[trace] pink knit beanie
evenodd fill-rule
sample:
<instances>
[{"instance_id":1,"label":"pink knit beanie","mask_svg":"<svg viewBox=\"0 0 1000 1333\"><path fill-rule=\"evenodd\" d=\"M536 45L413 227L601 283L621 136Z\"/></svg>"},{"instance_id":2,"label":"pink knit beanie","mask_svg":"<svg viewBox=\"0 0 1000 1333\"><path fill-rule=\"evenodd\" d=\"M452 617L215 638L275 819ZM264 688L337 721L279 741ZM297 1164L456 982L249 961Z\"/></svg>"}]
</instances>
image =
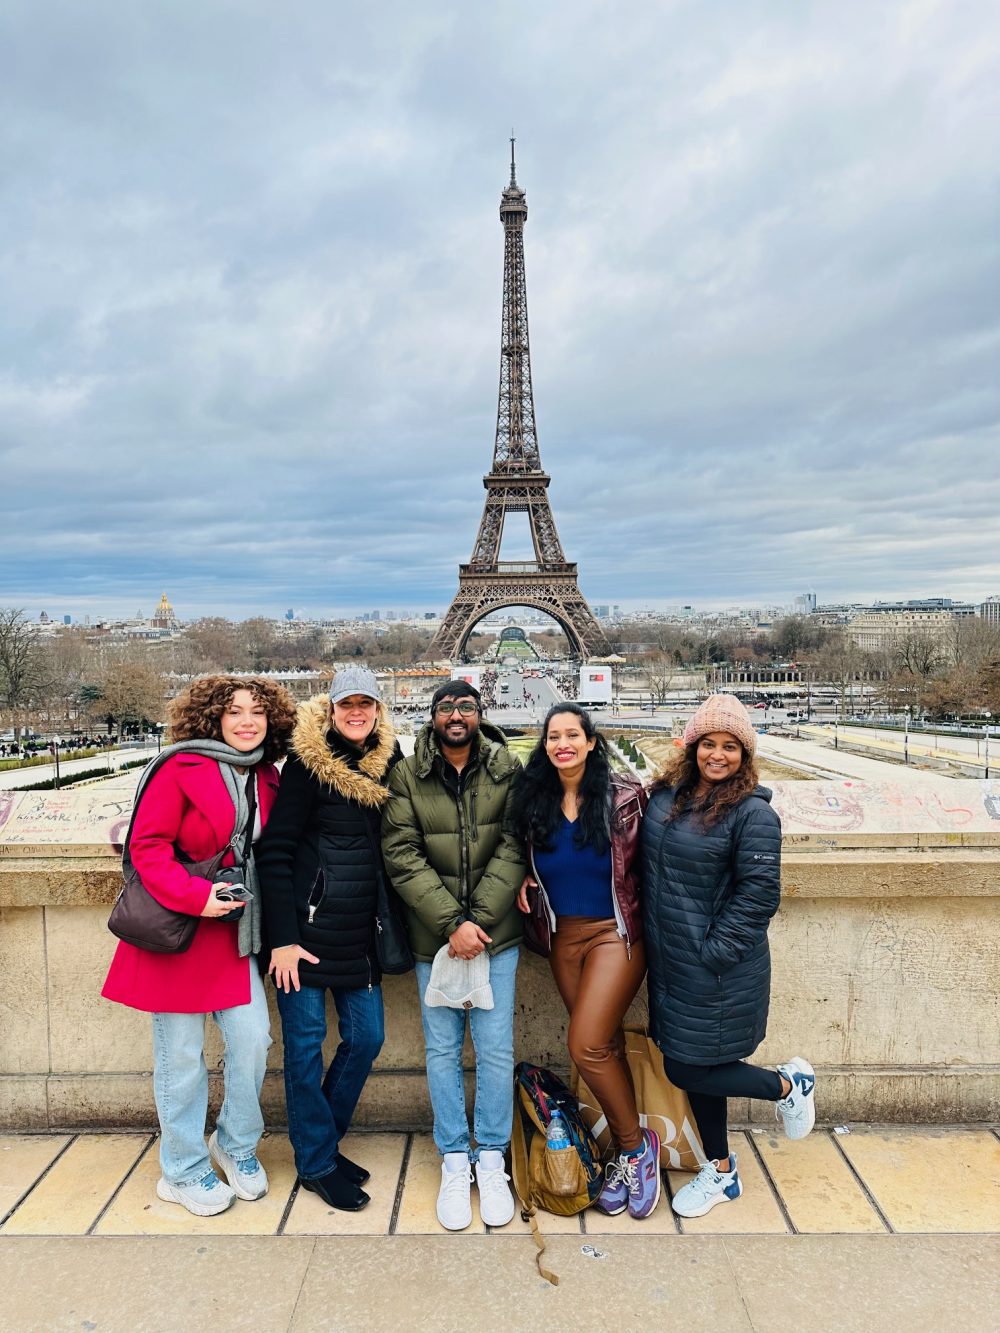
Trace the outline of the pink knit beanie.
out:
<instances>
[{"instance_id":1,"label":"pink knit beanie","mask_svg":"<svg viewBox=\"0 0 1000 1333\"><path fill-rule=\"evenodd\" d=\"M711 696L699 707L686 726L683 737L685 747L712 732L728 732L739 740L748 754L753 755L756 749L756 734L749 714L743 704L733 694L716 694Z\"/></svg>"}]
</instances>

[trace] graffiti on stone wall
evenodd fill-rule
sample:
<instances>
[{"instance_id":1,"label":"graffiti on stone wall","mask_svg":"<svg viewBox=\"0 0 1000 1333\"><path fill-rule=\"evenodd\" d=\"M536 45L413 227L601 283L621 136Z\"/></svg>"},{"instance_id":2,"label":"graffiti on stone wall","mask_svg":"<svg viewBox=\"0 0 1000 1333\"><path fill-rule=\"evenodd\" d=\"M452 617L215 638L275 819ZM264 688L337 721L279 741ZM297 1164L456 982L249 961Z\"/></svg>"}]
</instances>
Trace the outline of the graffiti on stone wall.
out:
<instances>
[{"instance_id":1,"label":"graffiti on stone wall","mask_svg":"<svg viewBox=\"0 0 1000 1333\"><path fill-rule=\"evenodd\" d=\"M774 783L773 805L781 817L785 834L901 833L994 831L1000 816L1000 788L981 780L948 779L929 774L926 782L915 784L887 780L880 782L852 779Z\"/></svg>"},{"instance_id":2,"label":"graffiti on stone wall","mask_svg":"<svg viewBox=\"0 0 1000 1333\"><path fill-rule=\"evenodd\" d=\"M0 855L42 854L62 848L115 855L128 828L132 799L131 792L102 791L96 787L88 791L49 791L34 793L0 793Z\"/></svg>"}]
</instances>

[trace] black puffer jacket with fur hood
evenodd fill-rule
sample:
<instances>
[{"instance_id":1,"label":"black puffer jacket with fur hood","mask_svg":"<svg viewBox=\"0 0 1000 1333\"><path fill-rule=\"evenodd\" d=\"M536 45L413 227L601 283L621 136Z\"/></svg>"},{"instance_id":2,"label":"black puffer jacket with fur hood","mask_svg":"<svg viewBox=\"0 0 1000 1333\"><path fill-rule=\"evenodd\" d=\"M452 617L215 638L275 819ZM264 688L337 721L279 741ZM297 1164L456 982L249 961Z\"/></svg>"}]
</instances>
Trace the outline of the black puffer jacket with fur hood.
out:
<instances>
[{"instance_id":1,"label":"black puffer jacket with fur hood","mask_svg":"<svg viewBox=\"0 0 1000 1333\"><path fill-rule=\"evenodd\" d=\"M384 872L380 847L381 809L389 794L384 784L391 769L402 756L386 708L379 703L377 725L362 751L329 727L330 707L324 695L300 705L290 753L282 772L277 799L255 854L270 948L298 944L321 960L317 965L301 961L298 974L302 985L356 989L379 983L381 977L374 944L377 882Z\"/></svg>"}]
</instances>

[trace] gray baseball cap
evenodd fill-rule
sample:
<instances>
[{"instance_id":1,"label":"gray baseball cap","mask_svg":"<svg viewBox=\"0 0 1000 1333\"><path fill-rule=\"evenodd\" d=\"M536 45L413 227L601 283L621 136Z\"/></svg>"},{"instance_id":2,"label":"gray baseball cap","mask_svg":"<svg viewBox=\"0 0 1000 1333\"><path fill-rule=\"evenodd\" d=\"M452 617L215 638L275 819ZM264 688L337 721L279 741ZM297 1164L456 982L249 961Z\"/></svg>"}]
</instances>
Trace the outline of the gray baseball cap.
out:
<instances>
[{"instance_id":1,"label":"gray baseball cap","mask_svg":"<svg viewBox=\"0 0 1000 1333\"><path fill-rule=\"evenodd\" d=\"M380 692L377 678L371 670L362 666L351 666L337 672L331 684L329 696L331 705L353 695L362 695L375 700L380 700Z\"/></svg>"}]
</instances>

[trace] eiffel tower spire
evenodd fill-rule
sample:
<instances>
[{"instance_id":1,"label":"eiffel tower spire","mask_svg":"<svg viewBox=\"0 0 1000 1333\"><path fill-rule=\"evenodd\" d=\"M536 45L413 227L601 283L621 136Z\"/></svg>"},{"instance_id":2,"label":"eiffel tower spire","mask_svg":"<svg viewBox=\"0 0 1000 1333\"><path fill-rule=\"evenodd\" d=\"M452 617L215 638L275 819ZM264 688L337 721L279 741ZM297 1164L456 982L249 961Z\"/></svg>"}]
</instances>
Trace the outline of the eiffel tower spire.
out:
<instances>
[{"instance_id":1,"label":"eiffel tower spire","mask_svg":"<svg viewBox=\"0 0 1000 1333\"><path fill-rule=\"evenodd\" d=\"M608 651L607 641L577 585L577 565L566 561L547 495L550 478L541 468L532 385L523 235L528 212L525 193L517 184L513 134L511 136L511 181L501 194L500 217L504 230L504 270L498 410L492 469L485 477L486 503L470 561L459 569L460 588L428 652L428 657L460 657L473 626L490 611L507 606L532 606L556 618L578 656ZM527 512L535 561L501 562L499 558L506 515L511 512Z\"/></svg>"}]
</instances>

